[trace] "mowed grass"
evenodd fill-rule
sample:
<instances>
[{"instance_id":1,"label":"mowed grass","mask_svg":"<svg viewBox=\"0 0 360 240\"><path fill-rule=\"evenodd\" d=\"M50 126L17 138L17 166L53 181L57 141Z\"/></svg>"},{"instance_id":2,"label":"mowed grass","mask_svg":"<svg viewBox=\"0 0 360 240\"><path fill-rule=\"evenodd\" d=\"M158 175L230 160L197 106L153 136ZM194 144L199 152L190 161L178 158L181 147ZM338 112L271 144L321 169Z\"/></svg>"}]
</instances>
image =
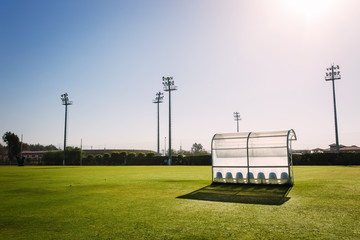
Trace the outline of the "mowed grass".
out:
<instances>
[{"instance_id":1,"label":"mowed grass","mask_svg":"<svg viewBox=\"0 0 360 240\"><path fill-rule=\"evenodd\" d=\"M205 201L176 198L211 184L211 166L155 166L81 167L16 167L2 166L0 172L0 239L360 239L360 167L330 166L303 166L294 168L295 184L289 195L290 200L279 206Z\"/></svg>"}]
</instances>

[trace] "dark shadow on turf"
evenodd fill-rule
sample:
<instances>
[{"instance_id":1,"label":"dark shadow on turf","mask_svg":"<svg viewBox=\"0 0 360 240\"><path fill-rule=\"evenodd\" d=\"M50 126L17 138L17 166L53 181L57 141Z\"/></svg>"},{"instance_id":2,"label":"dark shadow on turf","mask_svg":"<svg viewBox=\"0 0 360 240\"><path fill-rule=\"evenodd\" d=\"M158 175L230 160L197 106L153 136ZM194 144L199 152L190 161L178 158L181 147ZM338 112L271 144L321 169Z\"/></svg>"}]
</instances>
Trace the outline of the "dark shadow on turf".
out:
<instances>
[{"instance_id":1,"label":"dark shadow on turf","mask_svg":"<svg viewBox=\"0 0 360 240\"><path fill-rule=\"evenodd\" d=\"M291 198L287 197L287 196L292 187L288 185L257 185L235 184L214 184L214 183L210 185L195 191L188 194L177 197L183 199L189 199L211 201L225 202L240 203L255 204L274 205L281 205Z\"/></svg>"}]
</instances>

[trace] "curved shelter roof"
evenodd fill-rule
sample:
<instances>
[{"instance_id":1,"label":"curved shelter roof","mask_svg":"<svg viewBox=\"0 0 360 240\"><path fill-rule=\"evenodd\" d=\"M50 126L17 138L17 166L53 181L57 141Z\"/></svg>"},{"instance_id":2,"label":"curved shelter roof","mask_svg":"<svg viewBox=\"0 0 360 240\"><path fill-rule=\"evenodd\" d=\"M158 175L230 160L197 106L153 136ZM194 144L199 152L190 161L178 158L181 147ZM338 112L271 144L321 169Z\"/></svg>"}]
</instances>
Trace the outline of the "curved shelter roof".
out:
<instances>
[{"instance_id":1,"label":"curved shelter roof","mask_svg":"<svg viewBox=\"0 0 360 240\"><path fill-rule=\"evenodd\" d=\"M296 140L296 135L293 129L288 130L277 131L255 132L225 133L215 134L212 141L212 155L213 177L213 182L235 183L276 184L292 184L293 180L291 150L291 141Z\"/></svg>"}]
</instances>

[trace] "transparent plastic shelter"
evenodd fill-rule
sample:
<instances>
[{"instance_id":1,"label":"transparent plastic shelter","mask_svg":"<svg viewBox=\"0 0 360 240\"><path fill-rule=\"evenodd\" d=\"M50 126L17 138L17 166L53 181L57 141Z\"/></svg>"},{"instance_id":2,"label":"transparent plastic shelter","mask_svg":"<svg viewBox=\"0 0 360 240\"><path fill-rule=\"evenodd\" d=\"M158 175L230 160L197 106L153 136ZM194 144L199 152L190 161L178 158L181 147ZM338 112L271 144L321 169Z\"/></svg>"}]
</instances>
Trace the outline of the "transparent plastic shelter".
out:
<instances>
[{"instance_id":1,"label":"transparent plastic shelter","mask_svg":"<svg viewBox=\"0 0 360 240\"><path fill-rule=\"evenodd\" d=\"M296 140L296 133L292 130L260 132L251 132L233 133L215 134L212 140L212 178L213 183L254 184L282 184L293 185L292 154L291 142Z\"/></svg>"}]
</instances>

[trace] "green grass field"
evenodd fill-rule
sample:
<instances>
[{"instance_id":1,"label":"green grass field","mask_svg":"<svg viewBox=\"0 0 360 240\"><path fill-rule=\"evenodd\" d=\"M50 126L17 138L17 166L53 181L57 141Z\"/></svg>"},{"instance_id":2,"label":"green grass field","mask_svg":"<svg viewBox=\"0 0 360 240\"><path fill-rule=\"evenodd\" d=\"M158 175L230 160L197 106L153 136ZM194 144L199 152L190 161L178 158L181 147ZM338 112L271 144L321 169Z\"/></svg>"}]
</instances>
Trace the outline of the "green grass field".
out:
<instances>
[{"instance_id":1,"label":"green grass field","mask_svg":"<svg viewBox=\"0 0 360 240\"><path fill-rule=\"evenodd\" d=\"M211 167L195 166L130 166L108 167L18 167L2 166L0 170L0 239L360 239L360 167L326 166L303 166L294 168L295 185L289 194L290 200L281 205L268 205L233 203L183 199L176 198L211 184Z\"/></svg>"}]
</instances>

